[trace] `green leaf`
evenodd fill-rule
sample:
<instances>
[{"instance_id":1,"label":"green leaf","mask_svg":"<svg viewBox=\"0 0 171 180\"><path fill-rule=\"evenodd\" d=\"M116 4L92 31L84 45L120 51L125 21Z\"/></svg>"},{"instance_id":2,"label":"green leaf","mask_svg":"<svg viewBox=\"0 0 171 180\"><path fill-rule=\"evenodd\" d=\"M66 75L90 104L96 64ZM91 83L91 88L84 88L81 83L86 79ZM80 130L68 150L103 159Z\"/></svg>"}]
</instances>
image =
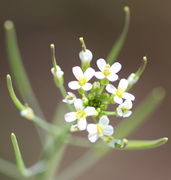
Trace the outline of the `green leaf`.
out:
<instances>
[{"instance_id":1,"label":"green leaf","mask_svg":"<svg viewBox=\"0 0 171 180\"><path fill-rule=\"evenodd\" d=\"M18 145L17 139L14 133L11 134L11 139L13 146L16 160L17 166L21 174L26 177L30 175L29 174L26 167L25 167L23 159Z\"/></svg>"},{"instance_id":2,"label":"green leaf","mask_svg":"<svg viewBox=\"0 0 171 180\"><path fill-rule=\"evenodd\" d=\"M123 148L123 150L126 149L130 150L147 149L158 147L164 144L168 141L168 138L164 137L165 138L161 138L156 140L128 140L127 144L125 148Z\"/></svg>"},{"instance_id":3,"label":"green leaf","mask_svg":"<svg viewBox=\"0 0 171 180\"><path fill-rule=\"evenodd\" d=\"M16 82L17 87L19 90L20 94L21 94L24 101L25 102L26 102L31 106L32 106L35 111L42 117L43 117L43 114L39 106L36 98L33 91L30 83L26 72L24 67L20 53L18 46L15 28L13 22L8 20L9 21L6 21L4 25L6 38L6 43L8 56L9 62L14 78Z\"/></svg>"},{"instance_id":4,"label":"green leaf","mask_svg":"<svg viewBox=\"0 0 171 180\"><path fill-rule=\"evenodd\" d=\"M114 44L107 58L108 63L111 64L115 61L116 61L117 58L123 46L128 32L130 21L130 12L129 7L125 6L127 7L124 7L125 17L125 23L122 31L119 37Z\"/></svg>"},{"instance_id":5,"label":"green leaf","mask_svg":"<svg viewBox=\"0 0 171 180\"><path fill-rule=\"evenodd\" d=\"M164 89L160 88L155 88L150 94L137 108L133 113L131 117L126 120L122 121L116 128L116 130L114 136L116 138L121 139L126 137L132 133L135 129L139 127L150 114L159 106L165 95L165 93Z\"/></svg>"}]
</instances>

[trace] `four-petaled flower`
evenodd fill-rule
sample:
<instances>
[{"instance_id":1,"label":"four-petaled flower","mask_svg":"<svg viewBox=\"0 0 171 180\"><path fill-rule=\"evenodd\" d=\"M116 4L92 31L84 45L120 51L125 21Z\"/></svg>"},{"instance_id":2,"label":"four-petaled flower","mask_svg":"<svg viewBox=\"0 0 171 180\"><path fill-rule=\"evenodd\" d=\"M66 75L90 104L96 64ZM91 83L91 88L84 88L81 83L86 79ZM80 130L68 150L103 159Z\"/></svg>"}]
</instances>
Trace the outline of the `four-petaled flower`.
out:
<instances>
[{"instance_id":1,"label":"four-petaled flower","mask_svg":"<svg viewBox=\"0 0 171 180\"><path fill-rule=\"evenodd\" d=\"M132 101L128 100L125 100L123 103L118 106L116 110L118 115L121 117L125 118L130 116L132 113L133 112L129 110L132 108Z\"/></svg>"},{"instance_id":2,"label":"four-petaled flower","mask_svg":"<svg viewBox=\"0 0 171 180\"><path fill-rule=\"evenodd\" d=\"M100 70L99 72L98 70L95 74L96 78L101 79L107 78L109 81L113 82L117 80L118 79L118 75L115 73L119 72L121 68L121 64L119 62L115 62L114 64L110 66L108 63L107 65L105 60L101 58L102 59L98 59L97 61L97 65Z\"/></svg>"},{"instance_id":3,"label":"four-petaled flower","mask_svg":"<svg viewBox=\"0 0 171 180\"><path fill-rule=\"evenodd\" d=\"M97 115L97 112L95 108L93 107L88 106L85 108L81 99L76 99L74 102L74 106L76 110L76 112L70 112L66 114L65 115L65 121L68 122L72 122L77 120L77 125L80 130L85 130L87 126L87 122L86 117L89 116Z\"/></svg>"},{"instance_id":4,"label":"four-petaled flower","mask_svg":"<svg viewBox=\"0 0 171 180\"><path fill-rule=\"evenodd\" d=\"M93 68L87 68L85 72L83 73L82 69L78 66L75 67L73 67L72 70L74 75L78 81L73 81L69 82L68 87L74 90L76 90L82 88L83 90L88 91L92 88L92 84L87 82L94 76L95 72Z\"/></svg>"},{"instance_id":5,"label":"four-petaled flower","mask_svg":"<svg viewBox=\"0 0 171 180\"><path fill-rule=\"evenodd\" d=\"M61 100L64 102L69 104L73 104L76 99L75 93L74 95L72 92L67 92L68 95L64 98L66 99Z\"/></svg>"},{"instance_id":6,"label":"four-petaled flower","mask_svg":"<svg viewBox=\"0 0 171 180\"><path fill-rule=\"evenodd\" d=\"M110 136L114 133L114 129L111 125L107 125L109 124L109 120L107 116L102 116L99 121L99 123L95 124L88 124L87 126L87 130L89 134L88 133L88 138L92 143L96 142L98 138L102 138L106 136Z\"/></svg>"},{"instance_id":7,"label":"four-petaled flower","mask_svg":"<svg viewBox=\"0 0 171 180\"><path fill-rule=\"evenodd\" d=\"M127 92L125 92L128 86L128 80L125 79L121 79L119 83L118 88L115 88L112 84L108 84L106 87L107 92L108 92L114 95L114 98L113 99L115 103L121 104L123 101L123 99L130 100L132 101L136 98L133 95Z\"/></svg>"}]
</instances>

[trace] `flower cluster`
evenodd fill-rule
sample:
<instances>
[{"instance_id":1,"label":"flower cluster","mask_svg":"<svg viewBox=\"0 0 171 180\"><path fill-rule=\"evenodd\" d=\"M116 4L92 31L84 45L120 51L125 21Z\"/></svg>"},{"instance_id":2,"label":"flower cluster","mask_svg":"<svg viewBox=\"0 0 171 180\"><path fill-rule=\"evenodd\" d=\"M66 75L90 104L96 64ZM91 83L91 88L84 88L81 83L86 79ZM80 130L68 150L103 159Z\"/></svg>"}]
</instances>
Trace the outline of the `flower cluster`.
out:
<instances>
[{"instance_id":1,"label":"flower cluster","mask_svg":"<svg viewBox=\"0 0 171 180\"><path fill-rule=\"evenodd\" d=\"M63 102L70 104L74 110L65 114L65 121L71 123L71 132L87 130L88 134L88 139L93 143L97 141L100 138L110 146L113 142L113 146L117 143L113 136L114 132L114 127L111 125L109 125L110 121L108 117L112 115L117 117L121 117L125 118L130 116L132 113L132 102L136 98L131 94L127 92L130 83L132 83L130 77L127 79L120 79L117 73L121 70L122 66L119 62L115 62L114 64L110 65L103 58L98 59L96 63L99 70L97 71L91 67L90 68L90 63L93 57L93 56L90 50L85 49L85 51L81 51L79 55L81 62L81 67L77 66L72 68L73 75L75 76L76 80L71 81L67 84L71 90L76 90L81 97L77 97L73 92L68 92L66 97ZM113 83L119 80L117 87ZM112 109L114 111L107 111L108 108ZM91 81L95 78L94 82Z\"/></svg>"}]
</instances>

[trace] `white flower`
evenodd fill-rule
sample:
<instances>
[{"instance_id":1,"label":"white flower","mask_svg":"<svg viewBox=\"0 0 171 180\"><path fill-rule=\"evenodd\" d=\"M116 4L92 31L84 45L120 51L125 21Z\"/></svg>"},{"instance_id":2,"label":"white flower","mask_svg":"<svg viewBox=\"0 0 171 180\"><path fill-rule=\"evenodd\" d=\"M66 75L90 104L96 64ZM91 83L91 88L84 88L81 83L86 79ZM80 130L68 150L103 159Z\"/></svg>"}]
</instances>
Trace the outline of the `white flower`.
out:
<instances>
[{"instance_id":1,"label":"white flower","mask_svg":"<svg viewBox=\"0 0 171 180\"><path fill-rule=\"evenodd\" d=\"M128 77L128 79L127 79L130 86L131 86L136 83L139 79L139 77L138 75L137 77L135 73L131 73Z\"/></svg>"},{"instance_id":2,"label":"white flower","mask_svg":"<svg viewBox=\"0 0 171 180\"><path fill-rule=\"evenodd\" d=\"M124 100L126 101L124 102L118 106L116 110L118 115L121 117L125 117L123 118L129 117L132 113L133 112L129 110L132 108L132 101L128 100Z\"/></svg>"},{"instance_id":3,"label":"white flower","mask_svg":"<svg viewBox=\"0 0 171 180\"><path fill-rule=\"evenodd\" d=\"M110 66L108 63L107 65L105 60L101 58L102 59L98 59L97 61L97 65L100 70L99 72L98 70L95 74L96 78L101 79L107 78L109 81L113 82L117 80L118 79L118 75L115 73L119 72L121 68L121 64L119 62L115 62L114 64Z\"/></svg>"},{"instance_id":4,"label":"white flower","mask_svg":"<svg viewBox=\"0 0 171 180\"><path fill-rule=\"evenodd\" d=\"M110 93L114 95L114 99L113 97L114 102L119 103L117 104L121 104L123 101L123 99L134 101L135 97L131 94L127 92L125 92L128 86L128 80L124 79L121 79L119 83L117 90L113 85L109 84L106 86L106 90Z\"/></svg>"},{"instance_id":5,"label":"white flower","mask_svg":"<svg viewBox=\"0 0 171 180\"><path fill-rule=\"evenodd\" d=\"M101 138L105 136L110 136L114 133L114 129L111 125L107 125L109 124L109 120L107 116L102 116L100 119L98 124L88 124L87 126L87 130L89 134L88 135L88 139L91 141L89 142L95 143L93 142L97 141L98 138Z\"/></svg>"},{"instance_id":6,"label":"white flower","mask_svg":"<svg viewBox=\"0 0 171 180\"><path fill-rule=\"evenodd\" d=\"M90 62L91 62L91 61L93 57L92 52L90 50L86 49L84 52L83 50L79 53L79 57L81 61L85 63Z\"/></svg>"},{"instance_id":7,"label":"white flower","mask_svg":"<svg viewBox=\"0 0 171 180\"><path fill-rule=\"evenodd\" d=\"M94 107L89 107L89 106L85 108L83 105L83 103L81 99L76 99L74 102L74 107L75 105L76 112L70 112L66 114L65 115L65 121L68 122L72 122L78 120L77 123L78 128L81 130L85 130L87 126L87 124L86 117L88 116L92 116L97 114L97 112Z\"/></svg>"},{"instance_id":8,"label":"white flower","mask_svg":"<svg viewBox=\"0 0 171 180\"><path fill-rule=\"evenodd\" d=\"M56 72L54 66L52 69L51 67L51 72L53 75L54 76L58 78L59 78L63 77L64 73L58 65L56 65Z\"/></svg>"},{"instance_id":9,"label":"white flower","mask_svg":"<svg viewBox=\"0 0 171 180\"><path fill-rule=\"evenodd\" d=\"M20 115L28 119L33 119L35 115L34 114L33 110L29 107L26 107L24 110L20 111Z\"/></svg>"},{"instance_id":10,"label":"white flower","mask_svg":"<svg viewBox=\"0 0 171 180\"><path fill-rule=\"evenodd\" d=\"M82 69L78 66L74 67L72 69L74 75L78 81L73 81L69 82L68 86L70 86L68 87L74 90L78 90L77 89L81 88L86 91L88 91L92 88L92 84L87 82L94 76L95 72L93 68L87 68L85 72L83 73Z\"/></svg>"},{"instance_id":11,"label":"white flower","mask_svg":"<svg viewBox=\"0 0 171 180\"><path fill-rule=\"evenodd\" d=\"M115 139L111 140L108 144L108 146L114 148L118 146L122 148L122 144L123 144L122 140L118 139Z\"/></svg>"},{"instance_id":12,"label":"white flower","mask_svg":"<svg viewBox=\"0 0 171 180\"><path fill-rule=\"evenodd\" d=\"M61 100L64 102L69 104L73 104L76 99L75 93L74 95L72 92L67 92L68 95L64 98L66 99Z\"/></svg>"}]
</instances>

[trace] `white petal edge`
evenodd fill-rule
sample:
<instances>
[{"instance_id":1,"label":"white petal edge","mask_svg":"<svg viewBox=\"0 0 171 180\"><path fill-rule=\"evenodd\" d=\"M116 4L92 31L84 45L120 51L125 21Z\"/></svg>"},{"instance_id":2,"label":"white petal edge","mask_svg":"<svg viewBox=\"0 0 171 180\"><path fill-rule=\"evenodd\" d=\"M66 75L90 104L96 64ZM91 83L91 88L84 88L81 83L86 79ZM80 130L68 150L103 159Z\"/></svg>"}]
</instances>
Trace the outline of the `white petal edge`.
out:
<instances>
[{"instance_id":1,"label":"white petal edge","mask_svg":"<svg viewBox=\"0 0 171 180\"><path fill-rule=\"evenodd\" d=\"M83 87L82 85L82 89L86 91L88 91L92 88L92 84L90 83L86 83Z\"/></svg>"},{"instance_id":2,"label":"white petal edge","mask_svg":"<svg viewBox=\"0 0 171 180\"><path fill-rule=\"evenodd\" d=\"M116 93L116 89L112 84L108 84L106 87L106 91L112 94L115 94Z\"/></svg>"},{"instance_id":3,"label":"white petal edge","mask_svg":"<svg viewBox=\"0 0 171 180\"><path fill-rule=\"evenodd\" d=\"M135 100L135 96L129 93L125 92L124 91L123 96L124 99L134 101Z\"/></svg>"},{"instance_id":4,"label":"white petal edge","mask_svg":"<svg viewBox=\"0 0 171 180\"><path fill-rule=\"evenodd\" d=\"M112 73L113 72L116 73L120 71L122 67L122 66L119 62L115 62L111 67L110 69Z\"/></svg>"},{"instance_id":5,"label":"white petal edge","mask_svg":"<svg viewBox=\"0 0 171 180\"><path fill-rule=\"evenodd\" d=\"M87 126L87 130L90 134L94 134L97 133L97 125L95 124L88 124Z\"/></svg>"},{"instance_id":6,"label":"white petal edge","mask_svg":"<svg viewBox=\"0 0 171 180\"><path fill-rule=\"evenodd\" d=\"M110 125L108 125L108 126L104 128L104 135L107 136L111 136L114 132L114 128Z\"/></svg>"},{"instance_id":7,"label":"white petal edge","mask_svg":"<svg viewBox=\"0 0 171 180\"><path fill-rule=\"evenodd\" d=\"M120 88L124 91L127 89L128 85L128 80L124 79L121 79L119 83L118 88Z\"/></svg>"},{"instance_id":8,"label":"white petal edge","mask_svg":"<svg viewBox=\"0 0 171 180\"><path fill-rule=\"evenodd\" d=\"M79 129L81 130L85 130L87 126L87 121L84 117L83 119L79 119L77 123Z\"/></svg>"},{"instance_id":9,"label":"white petal edge","mask_svg":"<svg viewBox=\"0 0 171 180\"><path fill-rule=\"evenodd\" d=\"M87 68L85 72L84 71L84 76L88 82L95 74L95 70L92 68Z\"/></svg>"},{"instance_id":10,"label":"white petal edge","mask_svg":"<svg viewBox=\"0 0 171 180\"><path fill-rule=\"evenodd\" d=\"M102 116L100 119L98 124L102 125L103 126L107 126L109 124L109 120L107 116Z\"/></svg>"},{"instance_id":11,"label":"white petal edge","mask_svg":"<svg viewBox=\"0 0 171 180\"><path fill-rule=\"evenodd\" d=\"M93 143L97 141L98 137L98 135L96 134L88 134L88 137L89 141Z\"/></svg>"},{"instance_id":12,"label":"white petal edge","mask_svg":"<svg viewBox=\"0 0 171 180\"><path fill-rule=\"evenodd\" d=\"M127 112L123 114L123 116L124 118L129 117L132 113L132 111L127 111Z\"/></svg>"},{"instance_id":13,"label":"white petal edge","mask_svg":"<svg viewBox=\"0 0 171 180\"><path fill-rule=\"evenodd\" d=\"M95 77L98 79L104 79L105 77L105 76L102 72L98 71L96 72L95 73Z\"/></svg>"},{"instance_id":14,"label":"white petal edge","mask_svg":"<svg viewBox=\"0 0 171 180\"><path fill-rule=\"evenodd\" d=\"M103 73L105 66L106 68L106 61L103 59L101 58L97 60L97 65L101 72L102 71Z\"/></svg>"},{"instance_id":15,"label":"white petal edge","mask_svg":"<svg viewBox=\"0 0 171 180\"><path fill-rule=\"evenodd\" d=\"M79 81L72 81L68 83L69 88L73 90L76 90L80 88L81 87L78 82Z\"/></svg>"},{"instance_id":16,"label":"white petal edge","mask_svg":"<svg viewBox=\"0 0 171 180\"><path fill-rule=\"evenodd\" d=\"M83 110L86 112L87 116L92 116L97 114L97 112L95 108L93 107L87 107Z\"/></svg>"},{"instance_id":17,"label":"white petal edge","mask_svg":"<svg viewBox=\"0 0 171 180\"><path fill-rule=\"evenodd\" d=\"M114 74L116 73L112 73L106 77L108 78L107 79L112 82L116 81L117 79L118 81L118 75Z\"/></svg>"},{"instance_id":18,"label":"white petal edge","mask_svg":"<svg viewBox=\"0 0 171 180\"><path fill-rule=\"evenodd\" d=\"M72 122L76 120L77 119L76 116L76 112L70 112L64 115L64 117L66 122Z\"/></svg>"},{"instance_id":19,"label":"white petal edge","mask_svg":"<svg viewBox=\"0 0 171 180\"><path fill-rule=\"evenodd\" d=\"M74 106L76 110L83 110L84 108L84 107L83 103L81 99L76 99L74 102Z\"/></svg>"},{"instance_id":20,"label":"white petal edge","mask_svg":"<svg viewBox=\"0 0 171 180\"><path fill-rule=\"evenodd\" d=\"M79 79L84 77L82 69L78 66L76 66L72 68L72 71L77 80L79 80Z\"/></svg>"},{"instance_id":21,"label":"white petal edge","mask_svg":"<svg viewBox=\"0 0 171 180\"><path fill-rule=\"evenodd\" d=\"M118 104L122 104L123 103L123 99L117 96L114 96L113 101L114 99L114 102Z\"/></svg>"}]
</instances>

